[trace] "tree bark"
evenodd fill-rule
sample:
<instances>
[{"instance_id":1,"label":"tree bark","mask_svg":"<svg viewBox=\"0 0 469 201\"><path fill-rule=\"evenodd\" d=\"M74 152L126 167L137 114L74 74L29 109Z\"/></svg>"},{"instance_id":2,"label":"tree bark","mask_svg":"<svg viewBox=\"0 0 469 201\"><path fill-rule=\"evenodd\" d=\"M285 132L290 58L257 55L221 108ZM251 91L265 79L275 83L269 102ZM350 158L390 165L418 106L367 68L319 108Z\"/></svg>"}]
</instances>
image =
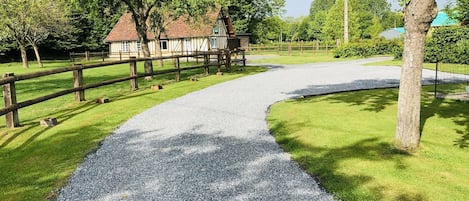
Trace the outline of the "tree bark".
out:
<instances>
[{"instance_id":1,"label":"tree bark","mask_svg":"<svg viewBox=\"0 0 469 201\"><path fill-rule=\"evenodd\" d=\"M29 68L28 60L27 55L27 51L25 45L21 44L18 44L20 49L22 62L24 68Z\"/></svg>"},{"instance_id":2,"label":"tree bark","mask_svg":"<svg viewBox=\"0 0 469 201\"><path fill-rule=\"evenodd\" d=\"M344 44L348 44L349 40L349 25L348 20L349 22L348 17L348 0L344 0Z\"/></svg>"},{"instance_id":3,"label":"tree bark","mask_svg":"<svg viewBox=\"0 0 469 201\"><path fill-rule=\"evenodd\" d=\"M41 59L38 46L36 44L32 43L31 45L32 45L35 55L37 62L40 67L40 68L44 68L43 67L42 59Z\"/></svg>"},{"instance_id":4,"label":"tree bark","mask_svg":"<svg viewBox=\"0 0 469 201\"><path fill-rule=\"evenodd\" d=\"M398 115L396 131L396 146L401 149L411 151L418 148L420 140L420 131L421 87L422 73L424 54L425 39L431 23L437 14L437 6L435 0L412 0L406 4L404 12L405 28L406 32L405 36L403 58L403 65L401 70L401 74L398 103Z\"/></svg>"},{"instance_id":5,"label":"tree bark","mask_svg":"<svg viewBox=\"0 0 469 201\"><path fill-rule=\"evenodd\" d=\"M140 33L141 41L142 52L145 58L151 57L151 53L149 49L148 43L148 39L145 32L144 36L143 37ZM153 72L153 68L152 61L150 60L148 60L144 62L144 69L145 73L151 73ZM149 76L145 78L147 79L151 79L152 76Z\"/></svg>"},{"instance_id":6,"label":"tree bark","mask_svg":"<svg viewBox=\"0 0 469 201\"><path fill-rule=\"evenodd\" d=\"M162 57L161 43L160 43L161 41L158 36L158 38L155 38L155 53L157 57ZM157 60L157 64L159 67L163 67L163 60Z\"/></svg>"},{"instance_id":7,"label":"tree bark","mask_svg":"<svg viewBox=\"0 0 469 201\"><path fill-rule=\"evenodd\" d=\"M133 19L136 26L136 30L140 41L143 55L147 58L151 57L151 53L149 49L149 44L148 46L149 41L147 36L148 30L148 23L147 21L149 16L149 12L145 12L144 10L148 10L152 8L143 8L143 7L137 10L133 10L131 9ZM153 73L153 68L152 61L148 60L144 62L144 69L145 73ZM148 76L144 79L151 80L152 76ZM130 7L132 7L131 6L130 2L125 3Z\"/></svg>"}]
</instances>

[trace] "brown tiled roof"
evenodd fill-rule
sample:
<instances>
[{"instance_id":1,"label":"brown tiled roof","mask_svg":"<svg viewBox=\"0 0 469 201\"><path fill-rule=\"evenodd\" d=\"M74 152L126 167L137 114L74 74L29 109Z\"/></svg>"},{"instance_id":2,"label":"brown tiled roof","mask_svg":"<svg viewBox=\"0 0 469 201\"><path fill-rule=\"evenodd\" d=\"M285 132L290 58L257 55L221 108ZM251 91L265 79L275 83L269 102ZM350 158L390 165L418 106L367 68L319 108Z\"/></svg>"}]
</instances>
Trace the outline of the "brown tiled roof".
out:
<instances>
[{"instance_id":1,"label":"brown tiled roof","mask_svg":"<svg viewBox=\"0 0 469 201\"><path fill-rule=\"evenodd\" d=\"M177 19L173 21L168 23L167 27L165 28L165 32L160 35L162 39L184 38L189 37L193 37L208 36L212 34L213 28L218 18L219 10L215 9L208 13L205 19L196 20L192 19L190 21L187 15L182 16ZM131 13L127 12L120 19L116 24L108 35L105 40L106 42L125 41L134 41L138 40L138 37ZM154 34L148 31L147 36L149 40L155 39Z\"/></svg>"}]
</instances>

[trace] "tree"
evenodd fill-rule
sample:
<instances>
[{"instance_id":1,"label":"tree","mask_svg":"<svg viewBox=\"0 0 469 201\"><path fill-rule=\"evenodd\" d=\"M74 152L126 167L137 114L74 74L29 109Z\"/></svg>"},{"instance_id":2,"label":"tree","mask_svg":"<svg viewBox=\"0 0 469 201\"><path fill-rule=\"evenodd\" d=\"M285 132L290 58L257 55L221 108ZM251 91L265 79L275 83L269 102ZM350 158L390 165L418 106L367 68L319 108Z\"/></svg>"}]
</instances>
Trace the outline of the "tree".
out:
<instances>
[{"instance_id":1,"label":"tree","mask_svg":"<svg viewBox=\"0 0 469 201\"><path fill-rule=\"evenodd\" d=\"M33 1L21 0L0 0L0 27L6 37L13 39L19 47L24 68L29 68L26 49L30 45L33 47L38 64L42 67L41 57L39 51L38 44L48 38L50 34L66 33L68 29L67 23L66 12L60 1L46 0L37 0Z\"/></svg>"},{"instance_id":2,"label":"tree","mask_svg":"<svg viewBox=\"0 0 469 201\"><path fill-rule=\"evenodd\" d=\"M430 27L431 23L437 14L437 6L435 0L405 0L404 15L406 33L405 36L403 58L403 65L401 70L401 74L398 103L398 115L396 131L396 146L404 150L414 150L419 146L420 138L420 114L422 67L423 69L424 49L426 35Z\"/></svg>"},{"instance_id":3,"label":"tree","mask_svg":"<svg viewBox=\"0 0 469 201\"><path fill-rule=\"evenodd\" d=\"M39 50L38 44L44 41L51 35L59 36L60 35L67 35L71 32L72 28L69 23L65 6L62 5L60 1L48 0L36 0L31 2L30 0L31 4L28 15L31 15L31 21L29 21L28 32L25 38L30 45L32 46L38 63L40 67L43 67Z\"/></svg>"},{"instance_id":4,"label":"tree","mask_svg":"<svg viewBox=\"0 0 469 201\"><path fill-rule=\"evenodd\" d=\"M462 22L467 25L468 23L469 25L469 0L457 0L456 4L457 18L460 22Z\"/></svg>"},{"instance_id":5,"label":"tree","mask_svg":"<svg viewBox=\"0 0 469 201\"><path fill-rule=\"evenodd\" d=\"M372 25L367 28L366 32L373 38L378 37L380 32L381 33L384 30L380 22L378 17L376 15L372 20Z\"/></svg>"},{"instance_id":6,"label":"tree","mask_svg":"<svg viewBox=\"0 0 469 201\"><path fill-rule=\"evenodd\" d=\"M127 10L132 14L132 18L135 25L137 34L141 45L143 55L146 57L151 57L151 53L148 45L149 41L147 33L151 31L160 31L164 24L160 21L164 19L164 12L170 11L175 14L174 17L178 17L183 14L188 14L195 15L206 12L207 5L214 5L217 0L193 0L189 2L181 0L112 0L108 0L107 6L111 6L111 10L119 6L124 5ZM145 61L144 68L146 74L153 74L153 68L152 61L150 60ZM101 0L77 0L80 4L98 5L103 1ZM161 44L157 43L158 47ZM149 75L147 79L151 78ZM172 9L168 9L169 6Z\"/></svg>"},{"instance_id":7,"label":"tree","mask_svg":"<svg viewBox=\"0 0 469 201\"><path fill-rule=\"evenodd\" d=\"M58 48L70 50L72 49L81 51L88 50L101 50L106 49L106 45L103 41L107 35L112 29L122 15L126 10L125 6L120 1L106 0L105 1L99 0L94 1L90 0L68 0L71 11L71 23L75 29L74 29L72 33L67 36L58 37L57 39L60 44Z\"/></svg>"},{"instance_id":8,"label":"tree","mask_svg":"<svg viewBox=\"0 0 469 201\"><path fill-rule=\"evenodd\" d=\"M348 16L349 18L348 14L349 8L348 4L348 0L344 0L344 30L344 42L346 45L349 41L349 27L348 22L349 24Z\"/></svg>"},{"instance_id":9,"label":"tree","mask_svg":"<svg viewBox=\"0 0 469 201\"><path fill-rule=\"evenodd\" d=\"M334 40L339 39L344 39L344 0L337 0L333 6L332 6L328 12L324 26L322 30L325 39L330 39ZM348 3L349 9L348 24L349 32L349 36L352 40L355 39L360 38L359 28L360 22L358 14L360 13L355 10L359 5L357 0L350 0Z\"/></svg>"},{"instance_id":10,"label":"tree","mask_svg":"<svg viewBox=\"0 0 469 201\"><path fill-rule=\"evenodd\" d=\"M0 28L8 38L12 38L16 43L20 49L22 62L24 68L29 68L28 60L27 55L26 49L28 45L26 38L28 31L28 22L34 19L27 15L29 11L29 0L0 0Z\"/></svg>"},{"instance_id":11,"label":"tree","mask_svg":"<svg viewBox=\"0 0 469 201\"><path fill-rule=\"evenodd\" d=\"M221 4L229 9L228 11L231 18L236 31L240 33L253 33L253 37L252 40L257 40L260 35L255 32L256 27L267 17L279 15L283 12L281 8L283 8L285 4L285 0L227 0Z\"/></svg>"},{"instance_id":12,"label":"tree","mask_svg":"<svg viewBox=\"0 0 469 201\"><path fill-rule=\"evenodd\" d=\"M262 21L258 24L261 26L257 26L254 31L259 35L258 40L264 43L270 41L276 41L283 37L279 36L282 34L286 32L287 32L287 28L285 28L286 24L280 17L276 16L272 16L274 17L267 17Z\"/></svg>"},{"instance_id":13,"label":"tree","mask_svg":"<svg viewBox=\"0 0 469 201\"><path fill-rule=\"evenodd\" d=\"M323 11L327 11L334 5L336 0L314 0L311 4L310 10L309 12L309 16L314 18L314 16L318 13Z\"/></svg>"}]
</instances>

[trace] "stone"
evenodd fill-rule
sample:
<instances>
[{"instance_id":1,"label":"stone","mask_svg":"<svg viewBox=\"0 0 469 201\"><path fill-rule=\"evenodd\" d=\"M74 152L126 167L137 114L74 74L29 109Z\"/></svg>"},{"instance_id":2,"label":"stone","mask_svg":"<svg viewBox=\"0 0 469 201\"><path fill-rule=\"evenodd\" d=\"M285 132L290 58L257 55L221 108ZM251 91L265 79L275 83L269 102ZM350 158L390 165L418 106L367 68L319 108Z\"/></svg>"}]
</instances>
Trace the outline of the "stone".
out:
<instances>
[{"instance_id":1,"label":"stone","mask_svg":"<svg viewBox=\"0 0 469 201\"><path fill-rule=\"evenodd\" d=\"M57 125L58 123L57 119L55 118L46 118L42 120L41 119L40 124L41 126L52 127Z\"/></svg>"},{"instance_id":2,"label":"stone","mask_svg":"<svg viewBox=\"0 0 469 201\"><path fill-rule=\"evenodd\" d=\"M101 103L99 104L108 103L109 102L109 98L103 97L104 98L100 98L96 99L96 103Z\"/></svg>"},{"instance_id":3,"label":"stone","mask_svg":"<svg viewBox=\"0 0 469 201\"><path fill-rule=\"evenodd\" d=\"M161 85L153 85L152 84L151 89L155 91L162 90L163 88L163 86Z\"/></svg>"}]
</instances>

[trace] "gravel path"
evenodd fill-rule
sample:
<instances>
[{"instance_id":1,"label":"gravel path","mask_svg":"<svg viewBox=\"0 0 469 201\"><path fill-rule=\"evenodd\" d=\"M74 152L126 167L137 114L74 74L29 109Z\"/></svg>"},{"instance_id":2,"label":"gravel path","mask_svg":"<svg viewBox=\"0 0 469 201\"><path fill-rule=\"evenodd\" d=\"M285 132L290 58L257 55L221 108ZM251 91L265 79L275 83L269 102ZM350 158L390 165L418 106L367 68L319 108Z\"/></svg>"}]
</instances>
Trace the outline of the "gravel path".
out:
<instances>
[{"instance_id":1,"label":"gravel path","mask_svg":"<svg viewBox=\"0 0 469 201\"><path fill-rule=\"evenodd\" d=\"M289 155L283 152L269 133L265 119L268 107L278 101L297 96L352 89L394 86L398 84L400 68L388 67L364 67L359 64L384 59L375 58L346 62L281 66L270 65L270 71L219 84L156 106L136 116L125 123L110 136L104 140L101 147L96 152L89 155L76 171L67 186L61 190L58 200L269 200L332 200L332 196L319 188L314 179L299 168L297 164L291 161ZM424 77L432 79L433 71L424 71Z\"/></svg>"}]
</instances>

